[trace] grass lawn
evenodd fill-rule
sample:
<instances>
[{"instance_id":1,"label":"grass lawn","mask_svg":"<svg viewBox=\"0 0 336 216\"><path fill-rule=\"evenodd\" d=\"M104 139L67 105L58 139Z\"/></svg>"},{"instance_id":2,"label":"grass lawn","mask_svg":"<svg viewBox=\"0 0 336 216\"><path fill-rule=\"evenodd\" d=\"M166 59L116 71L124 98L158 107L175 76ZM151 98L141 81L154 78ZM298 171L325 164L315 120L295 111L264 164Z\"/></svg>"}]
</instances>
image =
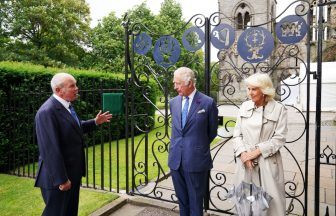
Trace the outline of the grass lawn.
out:
<instances>
[{"instance_id":1,"label":"grass lawn","mask_svg":"<svg viewBox=\"0 0 336 216\"><path fill-rule=\"evenodd\" d=\"M156 100L156 106L160 109L164 109L165 108L165 104L163 100L161 103L160 98L164 99L163 98L165 97L161 96L158 96Z\"/></svg>"},{"instance_id":2,"label":"grass lawn","mask_svg":"<svg viewBox=\"0 0 336 216\"><path fill-rule=\"evenodd\" d=\"M114 141L110 143L105 143L103 146L97 145L88 149L88 182L86 177L81 181L85 184L93 185L93 178L95 178L95 185L99 188L102 184L101 180L103 170L104 182L104 187L109 189L111 183L112 188L117 188L117 172L119 172L119 185L120 189L126 189L126 143L124 138L118 142ZM167 136L163 138L159 136L157 137L158 134L164 134L164 127L158 127L156 123L156 128L146 135L145 133L134 137L134 146L133 150L134 154L134 175L137 175L137 179L134 186L140 186L140 181L145 182L145 171L144 167L146 151L147 147L148 180L155 179L158 175L158 166L162 166L163 171L168 171L167 158L168 160L168 151L167 151L169 140ZM132 176L132 169L131 165L132 159L132 140L129 138L129 154L128 158L129 164L129 176ZM145 140L148 139L148 146L146 147ZM131 187L131 178L129 178L129 184ZM111 169L111 182L109 175ZM101 165L103 160L104 166ZM117 163L120 165L118 169ZM103 148L103 155L102 152L102 146ZM111 157L111 163L109 162Z\"/></svg>"},{"instance_id":3,"label":"grass lawn","mask_svg":"<svg viewBox=\"0 0 336 216\"><path fill-rule=\"evenodd\" d=\"M0 174L0 211L2 216L25 215L29 215L33 216L37 215L41 215L44 207L44 203L41 194L40 189L34 187L34 179L13 176L2 174ZM82 188L80 193L79 210L79 215L88 215L103 206L110 202L118 197L117 195L107 192L95 191Z\"/></svg>"},{"instance_id":4,"label":"grass lawn","mask_svg":"<svg viewBox=\"0 0 336 216\"><path fill-rule=\"evenodd\" d=\"M225 126L229 127L235 127L236 118L234 117L230 117L224 116L223 122L223 126L227 125Z\"/></svg>"}]
</instances>

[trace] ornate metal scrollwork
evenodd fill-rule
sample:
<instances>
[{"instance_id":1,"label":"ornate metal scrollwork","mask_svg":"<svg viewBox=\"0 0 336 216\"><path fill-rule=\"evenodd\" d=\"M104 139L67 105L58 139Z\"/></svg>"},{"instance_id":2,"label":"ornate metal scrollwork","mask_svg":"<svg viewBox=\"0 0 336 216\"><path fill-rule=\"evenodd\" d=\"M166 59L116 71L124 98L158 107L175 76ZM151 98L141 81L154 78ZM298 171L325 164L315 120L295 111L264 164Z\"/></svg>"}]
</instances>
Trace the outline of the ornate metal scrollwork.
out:
<instances>
[{"instance_id":1,"label":"ornate metal scrollwork","mask_svg":"<svg viewBox=\"0 0 336 216\"><path fill-rule=\"evenodd\" d=\"M292 87L298 86L307 80L307 64L303 56L302 47L297 44L298 40L302 40L305 34L304 30L305 26L300 17L308 13L310 7L309 2L297 0L289 5L286 10L295 4L299 3L295 9L296 14L283 20L278 27L283 40L273 42L273 36L268 31L260 26L275 22L283 13L265 23L260 23L256 26L248 26L247 30L241 34L240 42L231 39L236 37L230 34L230 29L222 23L231 23L236 24L234 20L218 12L211 14L209 18L201 14L197 14L190 18L180 31L185 33L182 43L187 55L183 63L183 67L195 62L197 53L206 42L205 37L212 42L216 39L219 44L217 55L218 61L210 66L209 84L213 89L217 88L218 107L229 106L236 114L242 101L247 99L245 88L242 84L245 78L254 73L266 73L273 77L278 83L276 87L277 99L285 103L293 93ZM173 54L182 52L176 47L179 43L174 36L176 32L161 37L145 28L142 24L135 24L131 29L132 36L140 36L144 31L158 39L154 45L154 56L147 56L140 53L134 56L135 65L140 65L133 68L132 73L134 77L134 85L145 99L146 104L154 106L157 114L155 118L141 117L141 113L134 113L136 117L146 122L143 129L135 123L136 129L142 132L147 133L160 128L165 130L156 131L148 147L154 159L153 163L135 158L134 171L136 192L143 195L172 202L178 202L173 189L162 186L160 182L166 179L170 174L165 170L161 155L168 155L171 124L171 118L168 107L169 96L168 91L177 59L172 58ZM287 109L294 113L302 127L295 129L295 134L286 142L286 146L281 151L295 163L295 170L298 175L285 183L286 200L288 204L287 214L303 214L306 210L301 198L307 189L302 187L305 177L300 164L291 149L292 143L301 142L305 137L307 121L303 110L292 104L286 104ZM209 201L210 209L231 214L233 213L233 204L225 198L231 184L230 179L232 173L222 170L212 170L210 174ZM224 116L224 121L218 137L222 140L212 147L212 155L214 163L222 162L222 154L224 146L230 145L235 118L231 116ZM161 94L159 101L165 104L164 108L159 109L154 101L147 97L148 90L144 85L151 78L155 81ZM335 154L326 148L320 158L335 160ZM135 142L135 156L145 143L146 137ZM149 175L144 166L148 166L156 175L151 181L147 182ZM213 30L211 35L204 35L203 27L210 24ZM135 44L142 50L148 42L138 39ZM234 163L235 159L232 155L224 155L230 158L223 166ZM288 41L288 37L295 37L296 41ZM239 47L240 43L244 44L243 48ZM157 64L153 64L153 57ZM204 62L197 62L200 66ZM305 71L304 75L299 73Z\"/></svg>"},{"instance_id":2,"label":"ornate metal scrollwork","mask_svg":"<svg viewBox=\"0 0 336 216\"><path fill-rule=\"evenodd\" d=\"M321 161L321 164L325 164L336 165L336 156L332 149L328 144L323 150L322 152L323 152L320 157L321 159L325 159L325 163L324 161Z\"/></svg>"}]
</instances>

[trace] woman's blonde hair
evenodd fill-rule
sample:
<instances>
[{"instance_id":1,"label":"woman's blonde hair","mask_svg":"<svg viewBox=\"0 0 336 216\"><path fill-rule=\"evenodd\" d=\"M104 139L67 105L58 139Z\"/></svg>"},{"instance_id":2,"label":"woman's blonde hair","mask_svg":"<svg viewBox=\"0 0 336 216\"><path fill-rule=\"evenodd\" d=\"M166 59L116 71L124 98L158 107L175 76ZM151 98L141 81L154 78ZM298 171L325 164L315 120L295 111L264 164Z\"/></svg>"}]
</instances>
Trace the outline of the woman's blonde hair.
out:
<instances>
[{"instance_id":1,"label":"woman's blonde hair","mask_svg":"<svg viewBox=\"0 0 336 216\"><path fill-rule=\"evenodd\" d=\"M244 80L246 84L247 85L251 85L260 88L260 89L265 96L265 100L268 101L274 98L275 94L275 89L274 89L272 81L268 74L262 73L255 73Z\"/></svg>"}]
</instances>

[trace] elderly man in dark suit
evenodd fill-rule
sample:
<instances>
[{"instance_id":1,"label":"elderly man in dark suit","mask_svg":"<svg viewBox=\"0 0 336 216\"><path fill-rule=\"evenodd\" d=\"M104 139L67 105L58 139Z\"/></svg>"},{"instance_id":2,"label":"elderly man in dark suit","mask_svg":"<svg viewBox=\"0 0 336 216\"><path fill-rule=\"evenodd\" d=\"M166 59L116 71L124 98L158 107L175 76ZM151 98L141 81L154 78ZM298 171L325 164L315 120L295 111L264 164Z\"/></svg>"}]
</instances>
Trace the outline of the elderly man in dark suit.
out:
<instances>
[{"instance_id":1,"label":"elderly man in dark suit","mask_svg":"<svg viewBox=\"0 0 336 216\"><path fill-rule=\"evenodd\" d=\"M179 94L170 101L170 109L172 121L172 131L170 145L168 164L171 170L171 174L176 194L179 200L180 216L198 216L203 215L203 201L207 187L208 172L212 167L212 161L210 151L210 144L217 135L218 121L218 110L215 101L209 97L196 90L195 85L195 76L193 71L186 67L180 67L174 73L174 88Z\"/></svg>"},{"instance_id":2,"label":"elderly man in dark suit","mask_svg":"<svg viewBox=\"0 0 336 216\"><path fill-rule=\"evenodd\" d=\"M112 115L107 112L103 113L100 111L94 120L82 121L76 114L70 103L76 100L78 93L78 89L75 78L71 75L66 73L56 73L51 80L51 87L53 91L53 95L41 106L37 113L35 118L36 132L39 149L39 166L35 184L36 187L40 187L44 201L46 205L42 215L51 216L51 215L60 216L68 216L77 215L78 211L79 191L82 176L85 176L85 163L83 133L87 132L93 129L98 125L110 121Z\"/></svg>"}]
</instances>

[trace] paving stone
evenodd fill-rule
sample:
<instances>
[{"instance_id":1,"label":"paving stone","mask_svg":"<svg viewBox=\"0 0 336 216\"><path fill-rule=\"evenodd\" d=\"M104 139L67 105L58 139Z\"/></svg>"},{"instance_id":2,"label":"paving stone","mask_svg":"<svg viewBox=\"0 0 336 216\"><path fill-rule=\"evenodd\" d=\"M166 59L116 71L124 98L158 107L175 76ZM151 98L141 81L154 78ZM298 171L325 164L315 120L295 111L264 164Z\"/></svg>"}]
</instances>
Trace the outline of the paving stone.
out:
<instances>
[{"instance_id":1,"label":"paving stone","mask_svg":"<svg viewBox=\"0 0 336 216\"><path fill-rule=\"evenodd\" d=\"M148 207L146 208L136 215L139 216L178 216L179 214L175 212L162 209L158 208L150 207Z\"/></svg>"},{"instance_id":2,"label":"paving stone","mask_svg":"<svg viewBox=\"0 0 336 216\"><path fill-rule=\"evenodd\" d=\"M329 189L331 190L326 190L325 199L325 203L330 205L334 205L335 207L335 190Z\"/></svg>"}]
</instances>

